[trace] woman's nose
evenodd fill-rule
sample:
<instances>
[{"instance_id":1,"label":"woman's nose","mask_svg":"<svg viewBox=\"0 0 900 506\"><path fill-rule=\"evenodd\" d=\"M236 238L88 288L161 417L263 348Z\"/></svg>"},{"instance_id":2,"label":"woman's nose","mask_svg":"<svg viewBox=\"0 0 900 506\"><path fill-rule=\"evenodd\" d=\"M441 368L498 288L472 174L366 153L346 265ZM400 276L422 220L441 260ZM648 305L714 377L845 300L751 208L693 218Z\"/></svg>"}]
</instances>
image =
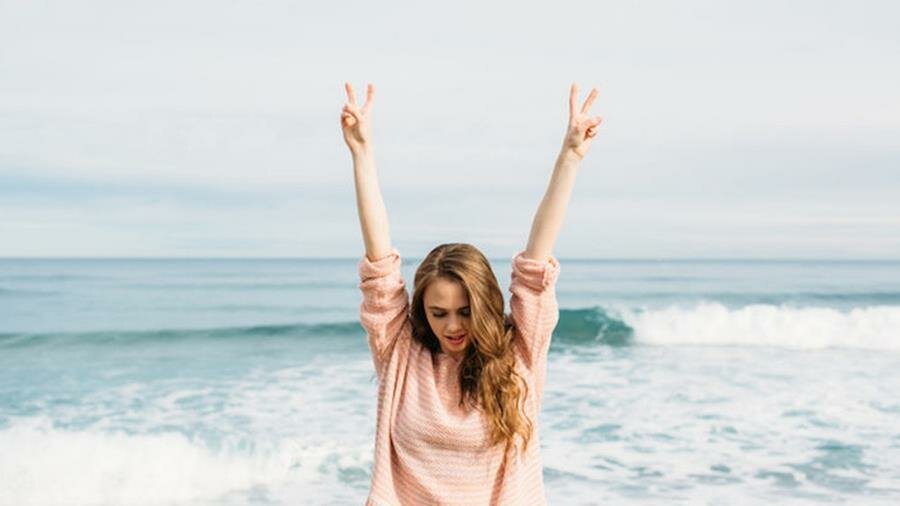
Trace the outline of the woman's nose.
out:
<instances>
[{"instance_id":1,"label":"woman's nose","mask_svg":"<svg viewBox=\"0 0 900 506\"><path fill-rule=\"evenodd\" d=\"M448 322L447 329L452 332L462 329L462 318L458 317L451 317Z\"/></svg>"}]
</instances>

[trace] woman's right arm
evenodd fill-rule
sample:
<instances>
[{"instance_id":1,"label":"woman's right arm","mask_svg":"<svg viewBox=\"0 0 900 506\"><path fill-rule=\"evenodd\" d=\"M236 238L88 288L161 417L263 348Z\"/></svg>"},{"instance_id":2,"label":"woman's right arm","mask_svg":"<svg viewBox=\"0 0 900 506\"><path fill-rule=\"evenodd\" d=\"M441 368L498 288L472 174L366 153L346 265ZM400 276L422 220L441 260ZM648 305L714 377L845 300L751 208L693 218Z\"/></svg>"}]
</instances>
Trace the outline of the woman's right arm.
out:
<instances>
[{"instance_id":1,"label":"woman's right arm","mask_svg":"<svg viewBox=\"0 0 900 506\"><path fill-rule=\"evenodd\" d=\"M352 87L349 83L345 83L348 100L342 112L341 123L344 138L351 152L353 163L358 213L367 257L372 261L380 259L392 253L387 212L381 193L376 170L370 132L371 109L374 93L374 86L368 84L366 104L361 108L357 106Z\"/></svg>"},{"instance_id":2,"label":"woman's right arm","mask_svg":"<svg viewBox=\"0 0 900 506\"><path fill-rule=\"evenodd\" d=\"M368 86L366 103L361 109L356 105L352 87L346 82L345 87L348 97L341 116L341 124L344 138L352 154L358 211L366 253L358 265L363 300L360 306L360 321L366 333L376 372L380 380L394 343L407 323L408 296L401 274L399 253L392 247L389 235L388 218L378 181L374 160L370 132L371 107L374 93L373 85Z\"/></svg>"}]
</instances>

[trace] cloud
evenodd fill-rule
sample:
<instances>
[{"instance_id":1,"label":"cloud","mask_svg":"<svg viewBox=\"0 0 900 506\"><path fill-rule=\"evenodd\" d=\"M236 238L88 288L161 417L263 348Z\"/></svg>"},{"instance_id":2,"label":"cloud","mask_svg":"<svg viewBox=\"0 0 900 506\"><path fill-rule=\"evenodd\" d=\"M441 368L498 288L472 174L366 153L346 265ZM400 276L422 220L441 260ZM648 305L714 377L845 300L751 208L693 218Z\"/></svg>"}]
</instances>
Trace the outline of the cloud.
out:
<instances>
[{"instance_id":1,"label":"cloud","mask_svg":"<svg viewBox=\"0 0 900 506\"><path fill-rule=\"evenodd\" d=\"M595 146L582 167L559 246L573 255L895 255L900 248L883 237L895 232L899 203L900 68L892 64L900 44L893 22L900 10L894 3L765 2L743 5L706 1L630 5L608 1L544 5L457 3L451 8L411 4L400 8L361 3L309 6L292 2L137 2L7 3L0 6L0 175L4 231L19 231L0 247L0 255L69 251L73 254L207 254L226 242L245 255L339 255L359 246L350 161L337 126L344 80L378 85L374 131L379 174L398 239L419 250L450 236L483 243L497 256L520 244L549 178L565 127L568 83L598 84L602 93L594 108L606 118Z\"/></svg>"}]
</instances>

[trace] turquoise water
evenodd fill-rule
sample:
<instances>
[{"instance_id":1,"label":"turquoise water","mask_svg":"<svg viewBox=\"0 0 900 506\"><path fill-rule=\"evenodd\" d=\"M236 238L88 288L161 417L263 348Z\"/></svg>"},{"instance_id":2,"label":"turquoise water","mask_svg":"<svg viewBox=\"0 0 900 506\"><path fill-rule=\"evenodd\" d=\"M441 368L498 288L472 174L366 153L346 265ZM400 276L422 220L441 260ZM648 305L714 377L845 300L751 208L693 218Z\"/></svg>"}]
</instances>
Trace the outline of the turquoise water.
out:
<instances>
[{"instance_id":1,"label":"turquoise water","mask_svg":"<svg viewBox=\"0 0 900 506\"><path fill-rule=\"evenodd\" d=\"M375 384L364 336L356 320L359 301L355 260L4 260L0 267L0 504L361 504L367 492L374 436ZM547 500L552 504L823 504L895 504L900 496L900 262L746 261L600 261L563 259L558 294L562 311L550 355L545 399L540 421ZM509 283L509 259L495 259L493 264L504 289ZM416 259L405 260L404 277L411 281Z\"/></svg>"}]
</instances>

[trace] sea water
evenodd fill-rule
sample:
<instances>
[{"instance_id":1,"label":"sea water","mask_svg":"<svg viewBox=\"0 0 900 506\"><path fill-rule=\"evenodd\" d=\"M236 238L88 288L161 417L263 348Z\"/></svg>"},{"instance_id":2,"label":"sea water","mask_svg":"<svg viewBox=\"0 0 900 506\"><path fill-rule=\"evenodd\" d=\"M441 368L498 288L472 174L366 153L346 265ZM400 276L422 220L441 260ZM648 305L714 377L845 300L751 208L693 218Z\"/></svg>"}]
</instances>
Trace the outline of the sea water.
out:
<instances>
[{"instance_id":1,"label":"sea water","mask_svg":"<svg viewBox=\"0 0 900 506\"><path fill-rule=\"evenodd\" d=\"M0 505L54 504L113 505L363 504L367 494L373 457L376 390L373 367L358 317L357 259L289 260L0 259ZM604 261L563 259L557 291L562 313L550 351L545 395L539 422L547 501L552 504L900 504L900 262L812 261ZM509 287L510 261L504 258L491 260L502 288ZM404 259L404 278L411 282L417 259Z\"/></svg>"}]
</instances>

